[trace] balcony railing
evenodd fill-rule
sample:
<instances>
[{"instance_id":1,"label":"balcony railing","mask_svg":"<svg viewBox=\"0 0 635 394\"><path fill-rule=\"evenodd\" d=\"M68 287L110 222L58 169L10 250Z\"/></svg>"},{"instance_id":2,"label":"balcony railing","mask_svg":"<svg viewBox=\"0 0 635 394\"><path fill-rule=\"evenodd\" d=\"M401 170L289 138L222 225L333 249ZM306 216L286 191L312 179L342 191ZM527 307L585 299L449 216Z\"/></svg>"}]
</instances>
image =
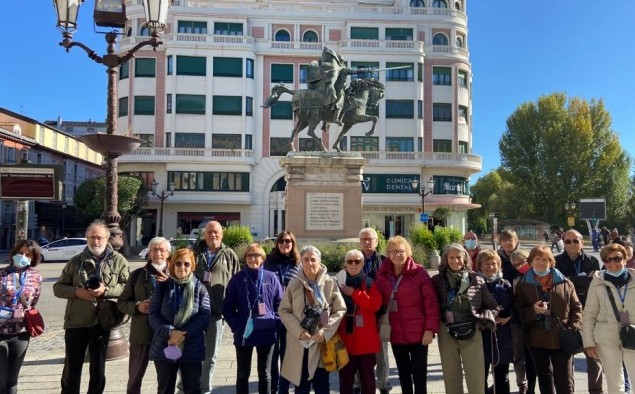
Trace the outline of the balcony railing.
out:
<instances>
[{"instance_id":1,"label":"balcony railing","mask_svg":"<svg viewBox=\"0 0 635 394\"><path fill-rule=\"evenodd\" d=\"M434 152L408 152L386 151L362 151L361 154L364 158L371 160L404 160L413 161L436 162L431 164L438 165L441 160L441 162L464 163L470 166L482 166L482 157L478 155L458 153Z\"/></svg>"},{"instance_id":2,"label":"balcony railing","mask_svg":"<svg viewBox=\"0 0 635 394\"><path fill-rule=\"evenodd\" d=\"M120 161L125 162L148 161L163 161L185 159L198 159L202 161L216 161L248 159L253 159L253 151L244 149L225 149L203 148L155 148L141 147L129 154L124 155L119 158Z\"/></svg>"},{"instance_id":3,"label":"balcony railing","mask_svg":"<svg viewBox=\"0 0 635 394\"><path fill-rule=\"evenodd\" d=\"M254 38L250 36L238 35L197 34L179 33L167 33L163 39L163 40L168 41L199 44L203 43L223 45L238 45L253 46L255 42ZM142 36L132 36L121 39L121 46L133 45L148 39L148 37Z\"/></svg>"}]
</instances>

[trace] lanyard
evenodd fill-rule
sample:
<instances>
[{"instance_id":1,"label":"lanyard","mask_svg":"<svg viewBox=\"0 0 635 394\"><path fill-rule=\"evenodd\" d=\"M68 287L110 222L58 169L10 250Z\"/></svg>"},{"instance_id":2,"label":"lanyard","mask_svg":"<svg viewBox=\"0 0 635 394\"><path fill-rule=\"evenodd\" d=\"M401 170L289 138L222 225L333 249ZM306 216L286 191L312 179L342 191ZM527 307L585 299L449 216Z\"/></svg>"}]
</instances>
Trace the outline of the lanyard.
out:
<instances>
[{"instance_id":1,"label":"lanyard","mask_svg":"<svg viewBox=\"0 0 635 394\"><path fill-rule=\"evenodd\" d=\"M624 308L624 304L628 287L628 284L624 284L626 285L622 286L623 290L623 292L619 289L617 289L617 292L619 297L622 304L622 311Z\"/></svg>"},{"instance_id":2,"label":"lanyard","mask_svg":"<svg viewBox=\"0 0 635 394\"><path fill-rule=\"evenodd\" d=\"M581 263L579 259L578 260L574 262L574 267L576 271L576 274L579 275L580 273L581 267Z\"/></svg>"},{"instance_id":3,"label":"lanyard","mask_svg":"<svg viewBox=\"0 0 635 394\"><path fill-rule=\"evenodd\" d=\"M205 252L207 269L208 271L212 269L214 265L216 259L217 253L212 253L212 252L208 246L206 246Z\"/></svg>"},{"instance_id":4,"label":"lanyard","mask_svg":"<svg viewBox=\"0 0 635 394\"><path fill-rule=\"evenodd\" d=\"M261 291L263 278L263 270L260 268L257 281L255 284L249 277L247 270L245 267L245 274L246 276L244 280L245 284L248 309L251 311L253 307L257 304L259 299L262 299ZM249 286L248 281L256 291L256 295L255 298L253 306L249 296Z\"/></svg>"},{"instance_id":5,"label":"lanyard","mask_svg":"<svg viewBox=\"0 0 635 394\"><path fill-rule=\"evenodd\" d=\"M21 274L19 274L15 272L11 274L13 279L13 284L15 288L14 295L12 299L12 307L16 307L17 303L18 300L24 288L25 281L26 275L26 271ZM20 285L18 289L18 284ZM6 282L6 277L5 280Z\"/></svg>"},{"instance_id":6,"label":"lanyard","mask_svg":"<svg viewBox=\"0 0 635 394\"><path fill-rule=\"evenodd\" d=\"M175 296L173 300L173 309L175 314L178 313L182 300L181 288L180 287L178 283L175 283Z\"/></svg>"}]
</instances>

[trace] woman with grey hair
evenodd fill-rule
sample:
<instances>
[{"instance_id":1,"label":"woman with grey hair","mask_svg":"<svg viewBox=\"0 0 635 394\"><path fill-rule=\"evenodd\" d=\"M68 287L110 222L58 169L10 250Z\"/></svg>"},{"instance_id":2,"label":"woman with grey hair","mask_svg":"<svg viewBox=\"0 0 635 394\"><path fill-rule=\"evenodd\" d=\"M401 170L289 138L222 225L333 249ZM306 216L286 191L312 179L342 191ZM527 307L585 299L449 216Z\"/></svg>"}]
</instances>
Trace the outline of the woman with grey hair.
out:
<instances>
[{"instance_id":1,"label":"woman with grey hair","mask_svg":"<svg viewBox=\"0 0 635 394\"><path fill-rule=\"evenodd\" d=\"M313 246L306 246L301 251L301 258L302 268L297 277L291 280L283 296L278 312L287 330L287 347L280 374L296 386L296 394L309 393L312 387L316 394L328 394L330 390L328 373L323 366L319 344L329 340L335 334L340 323L346 312L346 306L339 289L336 280L329 276L326 266L321 263L321 252Z\"/></svg>"},{"instance_id":2,"label":"woman with grey hair","mask_svg":"<svg viewBox=\"0 0 635 394\"><path fill-rule=\"evenodd\" d=\"M438 274L432 278L440 307L441 320L445 327L439 330L439 347L446 394L463 393L463 372L464 370L468 393L473 394L486 392L483 344L481 331L486 328L494 330L499 310L497 302L487 288L485 280L469 269L471 259L463 246L454 242L444 249Z\"/></svg>"}]
</instances>

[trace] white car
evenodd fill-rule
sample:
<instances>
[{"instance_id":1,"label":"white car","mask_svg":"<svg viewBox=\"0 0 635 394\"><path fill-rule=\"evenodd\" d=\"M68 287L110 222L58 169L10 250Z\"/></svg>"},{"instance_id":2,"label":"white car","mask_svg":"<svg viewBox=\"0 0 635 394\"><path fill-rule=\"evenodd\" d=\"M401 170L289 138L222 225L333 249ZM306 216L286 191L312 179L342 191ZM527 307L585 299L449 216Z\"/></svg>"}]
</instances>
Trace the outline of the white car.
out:
<instances>
[{"instance_id":1,"label":"white car","mask_svg":"<svg viewBox=\"0 0 635 394\"><path fill-rule=\"evenodd\" d=\"M42 262L59 261L67 261L72 257L81 253L87 246L87 238L66 238L60 240L54 241L41 247L42 255Z\"/></svg>"},{"instance_id":2,"label":"white car","mask_svg":"<svg viewBox=\"0 0 635 394\"><path fill-rule=\"evenodd\" d=\"M169 240L171 247L172 251L176 250L177 245L178 246L185 246L190 247L194 245L198 239L196 238L185 238L181 239L175 239ZM139 259L143 260L147 260L148 249L147 247L140 251L139 255Z\"/></svg>"}]
</instances>

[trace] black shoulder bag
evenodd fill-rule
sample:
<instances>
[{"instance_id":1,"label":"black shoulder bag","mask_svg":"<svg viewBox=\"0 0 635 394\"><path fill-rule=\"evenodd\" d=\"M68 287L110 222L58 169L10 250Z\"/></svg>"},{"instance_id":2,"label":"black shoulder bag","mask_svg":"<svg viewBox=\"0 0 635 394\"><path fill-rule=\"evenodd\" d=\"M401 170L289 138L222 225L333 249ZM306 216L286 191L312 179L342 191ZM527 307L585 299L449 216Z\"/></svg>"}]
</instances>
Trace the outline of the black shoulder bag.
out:
<instances>
[{"instance_id":1,"label":"black shoulder bag","mask_svg":"<svg viewBox=\"0 0 635 394\"><path fill-rule=\"evenodd\" d=\"M581 332L573 328L568 328L563 325L561 321L558 317L554 317L553 319L556 324L559 328L559 336L561 347L566 354L573 355L580 353L584 350Z\"/></svg>"},{"instance_id":2,"label":"black shoulder bag","mask_svg":"<svg viewBox=\"0 0 635 394\"><path fill-rule=\"evenodd\" d=\"M611 303L616 319L621 325L620 334L620 340L623 348L628 349L635 350L635 326L631 325L622 325L620 315L617 309L615 301L611 290L609 286L605 285L609 299Z\"/></svg>"}]
</instances>

